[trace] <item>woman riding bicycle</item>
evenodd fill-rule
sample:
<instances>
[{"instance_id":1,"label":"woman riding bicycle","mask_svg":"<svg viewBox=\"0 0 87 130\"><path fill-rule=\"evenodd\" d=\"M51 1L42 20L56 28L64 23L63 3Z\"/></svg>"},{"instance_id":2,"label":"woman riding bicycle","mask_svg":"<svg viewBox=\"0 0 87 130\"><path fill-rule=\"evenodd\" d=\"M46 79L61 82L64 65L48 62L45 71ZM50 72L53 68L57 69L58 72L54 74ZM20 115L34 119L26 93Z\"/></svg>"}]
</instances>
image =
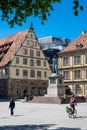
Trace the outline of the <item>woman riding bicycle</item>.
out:
<instances>
[{"instance_id":1,"label":"woman riding bicycle","mask_svg":"<svg viewBox=\"0 0 87 130\"><path fill-rule=\"evenodd\" d=\"M70 99L70 106L72 109L74 114L75 109L75 105L77 105L77 102L75 96L74 98L74 93Z\"/></svg>"}]
</instances>

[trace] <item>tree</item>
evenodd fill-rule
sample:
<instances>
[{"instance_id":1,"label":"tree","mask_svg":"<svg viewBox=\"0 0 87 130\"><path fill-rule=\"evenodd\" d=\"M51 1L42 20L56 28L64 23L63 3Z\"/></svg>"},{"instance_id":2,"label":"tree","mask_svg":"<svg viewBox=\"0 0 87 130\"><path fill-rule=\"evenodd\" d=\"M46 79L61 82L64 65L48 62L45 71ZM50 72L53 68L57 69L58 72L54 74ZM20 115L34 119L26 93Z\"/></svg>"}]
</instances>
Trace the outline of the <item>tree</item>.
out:
<instances>
[{"instance_id":1,"label":"tree","mask_svg":"<svg viewBox=\"0 0 87 130\"><path fill-rule=\"evenodd\" d=\"M14 25L15 24L22 25L22 22L26 22L27 17L29 17L33 15L33 16L38 17L41 19L41 23L44 24L44 21L46 21L48 16L50 16L50 10L53 10L53 4L56 3L61 3L62 0L0 0L0 6L1 16L1 20L6 20L6 21L12 28ZM73 0L73 5L72 9L74 10L74 15L78 16L78 9L83 10L83 6L81 4L80 6L79 0Z\"/></svg>"}]
</instances>

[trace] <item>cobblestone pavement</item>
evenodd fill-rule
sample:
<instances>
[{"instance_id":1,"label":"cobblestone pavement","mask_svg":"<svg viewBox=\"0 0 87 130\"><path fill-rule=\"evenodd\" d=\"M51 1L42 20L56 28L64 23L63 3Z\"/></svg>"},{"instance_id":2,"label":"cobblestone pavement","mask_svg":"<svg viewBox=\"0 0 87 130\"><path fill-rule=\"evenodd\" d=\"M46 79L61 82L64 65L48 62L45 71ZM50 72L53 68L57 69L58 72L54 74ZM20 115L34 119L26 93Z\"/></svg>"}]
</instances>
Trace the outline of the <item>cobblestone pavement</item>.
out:
<instances>
[{"instance_id":1,"label":"cobblestone pavement","mask_svg":"<svg viewBox=\"0 0 87 130\"><path fill-rule=\"evenodd\" d=\"M69 118L65 110L65 107L70 105L68 104L60 104L62 105L56 104L41 104L29 103L20 101L16 101L16 106L14 112L14 116L10 116L10 111L8 105L9 107L9 101L0 101L0 130L87 130L87 103L78 103L76 107L77 111L77 117L75 118Z\"/></svg>"}]
</instances>

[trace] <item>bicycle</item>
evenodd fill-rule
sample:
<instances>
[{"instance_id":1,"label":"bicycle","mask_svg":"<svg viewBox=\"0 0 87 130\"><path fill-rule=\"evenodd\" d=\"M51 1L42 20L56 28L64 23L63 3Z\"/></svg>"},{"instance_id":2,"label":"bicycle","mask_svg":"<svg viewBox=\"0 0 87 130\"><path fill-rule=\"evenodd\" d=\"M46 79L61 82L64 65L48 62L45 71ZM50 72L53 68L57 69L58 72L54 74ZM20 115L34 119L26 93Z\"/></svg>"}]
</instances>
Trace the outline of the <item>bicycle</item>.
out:
<instances>
[{"instance_id":1,"label":"bicycle","mask_svg":"<svg viewBox=\"0 0 87 130\"><path fill-rule=\"evenodd\" d=\"M73 112L73 109L67 106L66 107L65 109L68 114L68 117L71 118L75 118L77 116L77 112L76 108Z\"/></svg>"}]
</instances>

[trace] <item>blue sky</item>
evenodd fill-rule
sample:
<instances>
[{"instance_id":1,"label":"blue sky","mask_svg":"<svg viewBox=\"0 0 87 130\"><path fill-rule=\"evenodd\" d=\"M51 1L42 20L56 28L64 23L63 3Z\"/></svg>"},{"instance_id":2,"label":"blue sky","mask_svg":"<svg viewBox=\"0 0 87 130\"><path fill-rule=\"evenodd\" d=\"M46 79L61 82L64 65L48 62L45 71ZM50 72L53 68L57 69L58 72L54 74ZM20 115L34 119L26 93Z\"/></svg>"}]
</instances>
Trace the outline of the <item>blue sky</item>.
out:
<instances>
[{"instance_id":1,"label":"blue sky","mask_svg":"<svg viewBox=\"0 0 87 130\"><path fill-rule=\"evenodd\" d=\"M72 8L72 1L74 0L62 0L62 3L60 4L58 3L54 4L54 11L52 11L50 12L51 16L52 17L48 17L48 21L46 21L44 25L41 25L41 22L39 18L36 18L32 16L33 17L28 18L26 23L22 23L24 24L21 26L19 26L15 25L14 28L12 28L4 21L0 21L0 38L2 38L18 32L24 30L28 29L30 26L31 21L33 24L34 30L37 37L40 38L50 36L52 36L64 38L68 38L72 40L72 41L76 38L81 34L83 30L87 31L87 0L80 0L80 3L81 1L83 6L84 4L84 11L79 11L79 15L78 17L74 16Z\"/></svg>"}]
</instances>

